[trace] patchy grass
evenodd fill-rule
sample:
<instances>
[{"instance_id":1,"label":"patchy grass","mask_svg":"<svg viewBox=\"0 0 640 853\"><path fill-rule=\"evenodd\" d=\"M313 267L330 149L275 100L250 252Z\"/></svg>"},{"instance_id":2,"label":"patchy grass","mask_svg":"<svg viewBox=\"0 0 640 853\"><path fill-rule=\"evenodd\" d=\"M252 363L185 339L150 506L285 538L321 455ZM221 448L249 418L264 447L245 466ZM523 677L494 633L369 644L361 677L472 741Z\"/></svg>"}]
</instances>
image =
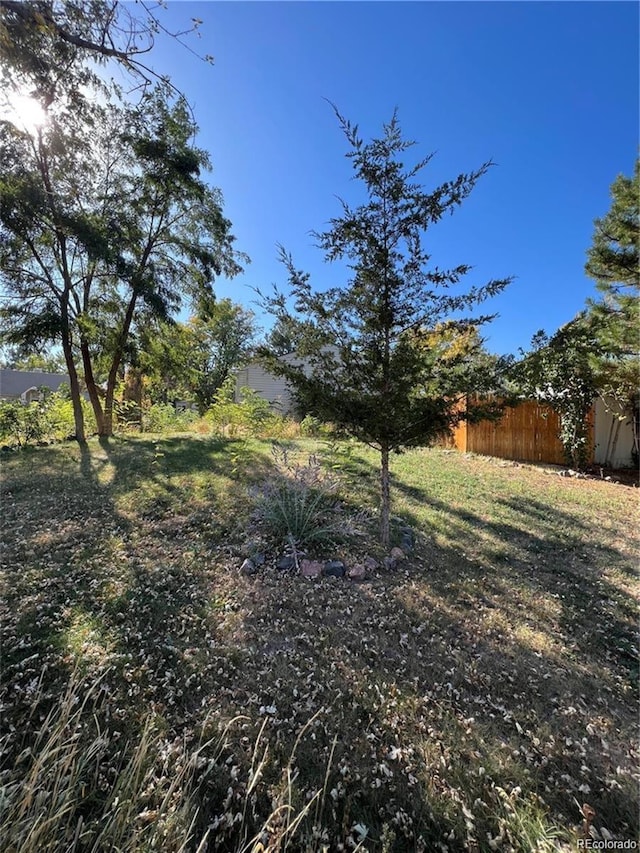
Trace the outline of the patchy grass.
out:
<instances>
[{"instance_id":1,"label":"patchy grass","mask_svg":"<svg viewBox=\"0 0 640 853\"><path fill-rule=\"evenodd\" d=\"M551 470L441 451L414 451L392 460L397 528L409 522L416 535L416 548L396 572L378 570L363 584L329 578L312 581L275 570L269 562L252 578L237 573L253 537L256 498L276 473L268 441L182 437L113 440L82 449L70 445L6 454L3 465L3 610L2 712L5 736L1 786L3 851L206 850L543 851L570 844L586 803L595 810L591 832L622 840L637 837L636 624L637 490L604 482L560 478ZM376 456L354 444L328 447L304 440L290 445L291 453L317 451L340 482L341 511L362 521L376 504ZM338 556L379 553L374 540L361 535Z\"/></svg>"}]
</instances>

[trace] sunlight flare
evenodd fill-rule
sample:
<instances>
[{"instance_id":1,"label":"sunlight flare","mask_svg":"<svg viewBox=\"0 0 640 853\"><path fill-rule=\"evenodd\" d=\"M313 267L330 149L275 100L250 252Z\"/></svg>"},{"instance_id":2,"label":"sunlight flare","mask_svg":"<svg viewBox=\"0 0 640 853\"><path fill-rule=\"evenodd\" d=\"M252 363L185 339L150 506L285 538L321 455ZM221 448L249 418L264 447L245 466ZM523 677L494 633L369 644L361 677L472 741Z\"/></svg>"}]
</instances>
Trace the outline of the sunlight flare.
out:
<instances>
[{"instance_id":1,"label":"sunlight flare","mask_svg":"<svg viewBox=\"0 0 640 853\"><path fill-rule=\"evenodd\" d=\"M7 121L20 130L33 136L48 122L48 114L37 99L25 94L16 93L10 96L5 96L0 107L0 120Z\"/></svg>"}]
</instances>

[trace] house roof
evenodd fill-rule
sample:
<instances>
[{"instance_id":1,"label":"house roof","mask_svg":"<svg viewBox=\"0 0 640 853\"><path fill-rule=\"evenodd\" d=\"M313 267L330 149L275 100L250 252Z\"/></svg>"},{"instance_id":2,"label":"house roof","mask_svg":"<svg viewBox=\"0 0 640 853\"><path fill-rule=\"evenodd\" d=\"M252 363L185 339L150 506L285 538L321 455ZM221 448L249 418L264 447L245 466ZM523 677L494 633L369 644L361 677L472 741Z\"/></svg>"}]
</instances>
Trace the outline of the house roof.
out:
<instances>
[{"instance_id":1,"label":"house roof","mask_svg":"<svg viewBox=\"0 0 640 853\"><path fill-rule=\"evenodd\" d=\"M61 384L69 384L69 376L65 374L31 371L23 371L7 369L0 369L0 397L17 398L31 388L44 386L57 391Z\"/></svg>"}]
</instances>

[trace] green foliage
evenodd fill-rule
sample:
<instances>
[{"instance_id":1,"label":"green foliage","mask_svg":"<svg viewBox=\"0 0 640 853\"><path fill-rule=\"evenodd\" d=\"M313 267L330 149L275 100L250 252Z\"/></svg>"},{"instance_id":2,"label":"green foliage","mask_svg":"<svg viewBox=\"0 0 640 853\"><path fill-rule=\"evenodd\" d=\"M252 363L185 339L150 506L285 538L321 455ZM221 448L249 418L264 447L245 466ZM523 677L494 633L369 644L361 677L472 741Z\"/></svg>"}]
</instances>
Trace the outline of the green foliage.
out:
<instances>
[{"instance_id":1,"label":"green foliage","mask_svg":"<svg viewBox=\"0 0 640 853\"><path fill-rule=\"evenodd\" d=\"M24 45L30 53L24 61L15 55L1 70L6 98L16 88L34 87L46 113L46 120L37 131L21 130L18 119L0 125L0 156L4 165L0 186L0 282L6 294L2 310L7 342L36 349L52 342L62 346L75 406L77 436L84 437L78 373L83 374L100 435L112 432L115 388L123 361L130 355L131 337L142 317L168 318L188 299L195 303L212 299L212 283L218 275L232 276L241 270L227 219L223 216L221 194L204 177L210 166L208 154L194 145L196 129L189 106L164 83L146 91L138 103L132 103L113 82L100 80L89 65L85 51L74 48L74 41L61 46L54 21L50 32L32 32ZM98 2L94 9L108 30L119 13ZM106 379L105 395L101 394L96 383ZM79 14L80 25L87 26L87 16Z\"/></svg>"},{"instance_id":2,"label":"green foliage","mask_svg":"<svg viewBox=\"0 0 640 853\"><path fill-rule=\"evenodd\" d=\"M337 481L327 473L316 456L310 456L304 465L292 461L286 446L275 443L272 447L272 452L279 474L264 485L259 497L256 516L258 522L279 545L288 544L297 549L303 549L332 542L340 538L343 528L336 513L335 496Z\"/></svg>"},{"instance_id":3,"label":"green foliage","mask_svg":"<svg viewBox=\"0 0 640 853\"><path fill-rule=\"evenodd\" d=\"M513 369L512 377L522 393L550 406L560 417L560 436L568 464L579 469L584 467L588 461L590 453L590 431L587 418L597 392L596 378L592 365L592 356L599 349L592 325L580 314L575 320L567 324L550 337L540 330L532 339L531 349Z\"/></svg>"},{"instance_id":4,"label":"green foliage","mask_svg":"<svg viewBox=\"0 0 640 853\"><path fill-rule=\"evenodd\" d=\"M138 362L144 374L147 389L154 401L172 398L191 399L197 402L201 416L213 403L217 392L229 376L231 370L248 357L255 334L254 315L228 299L216 300L210 299L200 306L200 314L190 319L188 323L151 323L140 332Z\"/></svg>"},{"instance_id":5,"label":"green foliage","mask_svg":"<svg viewBox=\"0 0 640 853\"><path fill-rule=\"evenodd\" d=\"M401 159L413 143L404 140L396 116L385 126L383 136L365 144L358 134L358 129L336 113L350 147L349 158L367 200L355 208L342 201L342 215L331 220L329 230L314 235L328 262L346 260L353 275L344 286L313 292L307 274L296 269L291 256L281 249L280 256L289 274L291 303L279 292L263 302L283 329L295 335L297 358L280 359L278 351L265 347L260 350L269 370L288 379L295 391L301 411L337 425L381 452L381 539L389 544L389 452L430 444L461 418L459 396L482 389L471 386L470 358L461 355L455 362L445 360L440 345L430 345L430 335L445 321L461 332L475 330L492 318L462 316L507 286L509 279L493 280L483 286L459 290L460 281L472 269L465 263L447 270L432 266L422 243L425 232L464 201L491 164L487 162L474 172L462 174L427 194L414 180L429 158L406 170ZM473 373L473 381L489 387L496 381L494 367L487 363Z\"/></svg>"},{"instance_id":6,"label":"green foliage","mask_svg":"<svg viewBox=\"0 0 640 853\"><path fill-rule=\"evenodd\" d=\"M307 437L318 437L326 430L326 426L317 418L309 414L304 417L300 423L300 435Z\"/></svg>"},{"instance_id":7,"label":"green foliage","mask_svg":"<svg viewBox=\"0 0 640 853\"><path fill-rule=\"evenodd\" d=\"M179 411L171 404L156 403L142 410L142 431L153 433L188 432L197 418L197 413L190 410Z\"/></svg>"},{"instance_id":8,"label":"green foliage","mask_svg":"<svg viewBox=\"0 0 640 853\"><path fill-rule=\"evenodd\" d=\"M148 66L146 59L159 27L168 32L156 14L156 8L144 7L143 15L138 8L135 14L129 8L111 0L66 0L62 2L13 2L9 0L0 0L0 38L6 63L14 69L16 74L31 81L44 98L52 99L59 88L70 89L78 81L73 73L65 77L64 70L69 68L81 57L87 58L83 79L93 79L97 74L89 72L89 61L102 66L110 61L119 66L120 73L130 80L132 88L147 84L160 76ZM190 30L198 29L194 19ZM175 36L185 36L186 29Z\"/></svg>"},{"instance_id":9,"label":"green foliage","mask_svg":"<svg viewBox=\"0 0 640 853\"><path fill-rule=\"evenodd\" d=\"M296 351L298 344L296 323L292 319L285 316L279 316L265 339L265 344L270 351L278 355L285 355L293 353Z\"/></svg>"},{"instance_id":10,"label":"green foliage","mask_svg":"<svg viewBox=\"0 0 640 853\"><path fill-rule=\"evenodd\" d=\"M29 444L43 441L47 433L47 425L45 417L44 408L38 401L25 405L17 401L1 401L0 406L0 440L13 442L19 447Z\"/></svg>"},{"instance_id":11,"label":"green foliage","mask_svg":"<svg viewBox=\"0 0 640 853\"><path fill-rule=\"evenodd\" d=\"M595 229L592 246L588 249L585 270L589 276L596 281L601 292L617 298L625 293L624 287L637 290L640 282L640 221L639 217L640 197L640 159L636 161L633 177L618 175L611 187L611 207L605 216L594 221Z\"/></svg>"},{"instance_id":12,"label":"green foliage","mask_svg":"<svg viewBox=\"0 0 640 853\"><path fill-rule=\"evenodd\" d=\"M231 437L239 435L270 437L277 437L288 432L297 431L297 427L289 420L272 411L268 402L253 389L246 387L239 388L239 401L235 401L236 380L232 375L222 385L216 394L215 401L206 414L206 418L212 425L214 432Z\"/></svg>"},{"instance_id":13,"label":"green foliage","mask_svg":"<svg viewBox=\"0 0 640 853\"><path fill-rule=\"evenodd\" d=\"M0 442L19 447L64 439L74 434L74 416L72 403L66 391L52 393L43 390L42 399L25 405L18 401L0 401ZM90 407L83 399L85 417L90 418Z\"/></svg>"},{"instance_id":14,"label":"green foliage","mask_svg":"<svg viewBox=\"0 0 640 853\"><path fill-rule=\"evenodd\" d=\"M595 220L595 232L585 268L588 275L596 281L603 300L589 303L589 311L601 350L593 359L599 389L602 397L613 399L633 424L636 459L640 445L640 160L636 160L634 177L618 176L611 187L612 206L603 218Z\"/></svg>"},{"instance_id":15,"label":"green foliage","mask_svg":"<svg viewBox=\"0 0 640 853\"><path fill-rule=\"evenodd\" d=\"M66 369L63 357L61 353L51 352L28 352L18 347L13 347L6 351L2 359L2 366L9 369L28 371L40 370L46 372L63 374Z\"/></svg>"}]
</instances>

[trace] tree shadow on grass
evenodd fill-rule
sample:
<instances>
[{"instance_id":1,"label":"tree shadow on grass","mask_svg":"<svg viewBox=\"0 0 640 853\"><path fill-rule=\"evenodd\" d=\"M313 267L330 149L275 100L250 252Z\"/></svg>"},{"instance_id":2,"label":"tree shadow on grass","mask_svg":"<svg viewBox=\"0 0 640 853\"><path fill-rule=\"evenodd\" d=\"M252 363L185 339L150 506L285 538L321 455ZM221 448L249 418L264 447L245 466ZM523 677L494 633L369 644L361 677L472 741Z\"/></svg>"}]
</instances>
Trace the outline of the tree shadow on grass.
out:
<instances>
[{"instance_id":1,"label":"tree shadow on grass","mask_svg":"<svg viewBox=\"0 0 640 853\"><path fill-rule=\"evenodd\" d=\"M470 510L450 506L421 489L411 488L407 495L445 520L447 541L454 542L463 558L461 574L445 580L447 591L457 587L457 595L473 599L475 590L480 595L495 595L514 614L523 609L530 609L531 621L535 622L535 604L540 598L553 603L559 630L578 656L588 660L595 655L606 665L622 666L632 676L638 664L634 645L637 608L625 587L614 581L610 571L617 570L625 576L634 575L628 556L613 545L599 541L595 547L592 543L593 529L573 515L531 498L497 498L495 503L509 513L509 520L490 520ZM425 523L409 511L406 516L415 526ZM428 532L425 545L429 551Z\"/></svg>"},{"instance_id":2,"label":"tree shadow on grass","mask_svg":"<svg viewBox=\"0 0 640 853\"><path fill-rule=\"evenodd\" d=\"M510 607L509 600L483 605L461 601L455 574L463 562L455 548L436 547L430 554L429 568L408 559L405 572L379 574L371 583L359 585L327 580L311 583L301 578L258 578L244 627L251 655L236 686L247 707L274 707L273 737L291 747L295 733L311 715L325 708L296 766L309 787L317 784L334 737L338 737L327 789L337 790L337 831L346 809L350 819L373 827L374 839L384 823L397 827L397 811L409 811L416 835L423 831L430 845L447 841L451 850L469 849L473 832L465 839L465 808L473 813L481 841L488 830L498 836L499 787L509 791L521 785L525 797L539 794L557 822L578 823L574 798L592 802L609 831L630 834L636 826L635 791L628 776L634 724L631 692L625 692L615 677L609 680L584 660L555 649L544 625L533 638L519 628L521 618L493 620L497 609ZM400 833L395 849L406 849ZM457 838L446 840L453 829Z\"/></svg>"},{"instance_id":3,"label":"tree shadow on grass","mask_svg":"<svg viewBox=\"0 0 640 853\"><path fill-rule=\"evenodd\" d=\"M463 804L474 816L480 841L488 830L497 834L498 786L540 794L558 819L577 820L574 798L592 803L612 833L635 827L635 803L629 775L630 692L620 676L622 660L592 638L602 628L609 639L627 630L626 611L605 604L620 599L599 565L587 572L579 559L568 563L562 529L573 530L572 548L579 555L579 530L570 514L554 513L534 501L502 506L510 520L489 523L473 511L463 514L415 489L411 500L429 505L449 526L450 545L434 543L424 527L415 552L397 574L383 574L363 586L328 580L316 585L268 570L249 580L230 572L228 551L215 552L201 535L205 516L190 522L189 476L220 478L215 489L243 488L245 471L262 478L270 469L268 457L245 444L179 439L111 443L99 458L70 457L63 477L53 483L54 456L21 478L8 524L31 523L19 548L30 575L13 570L10 607L24 611L23 635L15 643L16 662L38 651L40 659L8 674L28 710L28 685L50 661L68 673L78 658L98 672L108 666L108 713L121 709L126 716L102 721L106 731L123 730L134 739L145 715L153 709L172 736L197 729L209 714L217 724L245 712L251 724L231 740L213 789L201 791L203 831L222 807L217 794L236 784L231 774L265 717L273 762L268 780L276 787L300 729L319 711L318 721L299 744L300 802L304 803L304 785L322 786L334 736L338 735L329 778L325 818L337 834L359 819L379 834L386 821L396 834L395 850L414 849L399 813L408 809L416 831L455 850L469 849ZM118 506L124 495L152 487L185 497L175 524ZM37 625L46 629L46 642L30 646ZM615 547L600 552L604 562L622 560ZM49 516L50 538L39 539L38 525ZM230 477L228 448L234 450L238 473ZM515 541L515 560L497 546ZM583 615L576 585L591 603ZM425 519L406 513L419 533Z\"/></svg>"},{"instance_id":4,"label":"tree shadow on grass","mask_svg":"<svg viewBox=\"0 0 640 853\"><path fill-rule=\"evenodd\" d=\"M168 707L177 720L193 710L200 667L208 667L207 653L226 592L218 595L207 572L210 565L228 558L234 526L219 516L225 511L234 512L234 500L244 491L243 472L250 469L253 476L264 476L269 460L241 442L179 439L139 442L100 441L99 446L59 447L17 459L6 473L3 522L6 557L6 584L2 680L11 697L11 721L21 742L28 742L78 665L84 678L110 671L111 695L104 710L121 702L133 733L151 708ZM160 517L121 499L130 492L144 494L150 489L167 498L167 512ZM39 709L33 706L39 683L44 686ZM193 478L200 478L196 500L190 485ZM136 694L145 702L130 702ZM238 466L237 476L227 469Z\"/></svg>"}]
</instances>

